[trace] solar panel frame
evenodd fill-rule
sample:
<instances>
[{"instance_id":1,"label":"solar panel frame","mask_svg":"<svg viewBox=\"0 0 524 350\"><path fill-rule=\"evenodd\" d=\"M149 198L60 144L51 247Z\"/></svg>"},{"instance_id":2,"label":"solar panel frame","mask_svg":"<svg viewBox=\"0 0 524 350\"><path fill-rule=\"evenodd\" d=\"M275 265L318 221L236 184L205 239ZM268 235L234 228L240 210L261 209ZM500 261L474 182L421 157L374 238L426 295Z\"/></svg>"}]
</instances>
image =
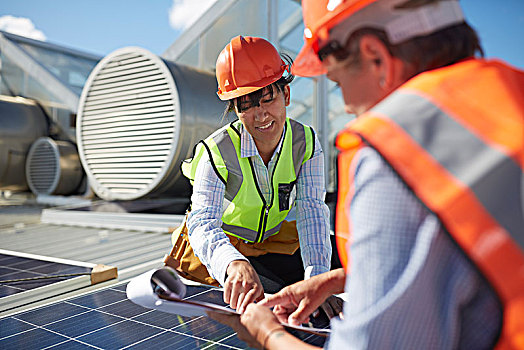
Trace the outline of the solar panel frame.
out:
<instances>
[{"instance_id":1,"label":"solar panel frame","mask_svg":"<svg viewBox=\"0 0 524 350\"><path fill-rule=\"evenodd\" d=\"M74 348L133 349L154 348L158 350L166 348L173 349L247 349L246 344L239 340L234 330L205 316L191 317L184 317L142 307L128 300L125 293L126 281L121 283L79 296L6 317L0 319L0 349L31 348ZM188 286L186 299L192 298L204 301L221 300L221 290L205 286ZM322 346L325 338L297 331L299 337L309 343Z\"/></svg>"},{"instance_id":2,"label":"solar panel frame","mask_svg":"<svg viewBox=\"0 0 524 350\"><path fill-rule=\"evenodd\" d=\"M22 306L57 295L70 291L91 285L91 271L97 265L90 263L80 262L71 260L55 258L0 249L0 313L4 313ZM2 283L2 281L57 275L73 274L76 273L85 273L86 275L44 279L36 280Z\"/></svg>"}]
</instances>

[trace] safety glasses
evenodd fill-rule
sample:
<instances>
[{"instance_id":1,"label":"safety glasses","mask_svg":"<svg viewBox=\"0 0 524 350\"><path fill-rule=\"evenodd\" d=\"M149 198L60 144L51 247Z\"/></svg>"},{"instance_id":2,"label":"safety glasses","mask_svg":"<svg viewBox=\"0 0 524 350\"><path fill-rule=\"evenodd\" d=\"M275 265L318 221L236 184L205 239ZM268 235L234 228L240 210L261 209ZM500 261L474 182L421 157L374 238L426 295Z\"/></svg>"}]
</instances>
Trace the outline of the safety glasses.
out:
<instances>
[{"instance_id":1,"label":"safety glasses","mask_svg":"<svg viewBox=\"0 0 524 350\"><path fill-rule=\"evenodd\" d=\"M236 99L235 104L238 113L246 113L250 111L255 107L265 106L270 104L276 97L279 91L279 88L275 88L271 85L262 89L254 92L250 94Z\"/></svg>"},{"instance_id":2,"label":"safety glasses","mask_svg":"<svg viewBox=\"0 0 524 350\"><path fill-rule=\"evenodd\" d=\"M337 41L332 40L334 41L330 41L320 49L318 50L317 55L320 61L323 62L329 55L333 55L336 59L340 61L345 59L349 57L350 52Z\"/></svg>"}]
</instances>

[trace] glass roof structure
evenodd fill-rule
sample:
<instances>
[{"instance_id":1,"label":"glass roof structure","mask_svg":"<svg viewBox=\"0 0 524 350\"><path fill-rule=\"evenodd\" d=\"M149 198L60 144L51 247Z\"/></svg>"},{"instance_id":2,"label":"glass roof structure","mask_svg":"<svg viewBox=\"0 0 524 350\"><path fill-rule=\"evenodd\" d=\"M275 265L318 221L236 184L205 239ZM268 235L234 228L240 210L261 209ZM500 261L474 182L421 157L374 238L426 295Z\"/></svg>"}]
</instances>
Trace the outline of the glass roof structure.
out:
<instances>
[{"instance_id":1,"label":"glass roof structure","mask_svg":"<svg viewBox=\"0 0 524 350\"><path fill-rule=\"evenodd\" d=\"M74 121L80 96L84 85L91 71L101 58L97 56L49 43L31 39L0 31L0 95L20 96L38 101L40 105L62 130L68 134L68 138L74 140Z\"/></svg>"},{"instance_id":2,"label":"glass roof structure","mask_svg":"<svg viewBox=\"0 0 524 350\"><path fill-rule=\"evenodd\" d=\"M163 54L163 58L214 73L216 59L219 53L232 38L239 35L264 37L273 43L280 51L289 55L294 59L302 46L304 25L303 26L300 2L292 0L218 0L189 28L183 32ZM327 159L326 168L328 183L328 191L333 191L335 175L335 160L334 139L337 133L352 117L345 113L343 100L340 91L336 85L324 77L308 78L296 77L291 86L291 103L288 109L288 116L314 127L322 144Z\"/></svg>"},{"instance_id":3,"label":"glass roof structure","mask_svg":"<svg viewBox=\"0 0 524 350\"><path fill-rule=\"evenodd\" d=\"M31 39L0 31L0 59L2 63L2 74L0 82L0 93L7 95L17 95L36 99L40 101L51 101L64 104L69 107L68 99L72 99L72 95L79 97L89 74L101 57L70 49L49 43ZM49 78L53 81L53 89L48 86ZM76 112L76 105L71 105L71 111ZM42 95L49 95L45 99Z\"/></svg>"}]
</instances>

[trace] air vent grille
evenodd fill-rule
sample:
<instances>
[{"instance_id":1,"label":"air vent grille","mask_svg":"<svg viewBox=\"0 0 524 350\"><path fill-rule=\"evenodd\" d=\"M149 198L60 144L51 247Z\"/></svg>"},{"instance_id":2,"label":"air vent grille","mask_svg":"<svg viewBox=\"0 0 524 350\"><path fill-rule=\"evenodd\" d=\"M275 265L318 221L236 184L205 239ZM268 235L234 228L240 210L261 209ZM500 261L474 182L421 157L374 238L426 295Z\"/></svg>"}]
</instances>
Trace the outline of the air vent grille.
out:
<instances>
[{"instance_id":1,"label":"air vent grille","mask_svg":"<svg viewBox=\"0 0 524 350\"><path fill-rule=\"evenodd\" d=\"M176 99L173 93L174 88L171 75L166 74L166 69L161 60L138 50L113 55L99 65L99 69L88 81L89 86L79 113L77 136L83 164L97 193L105 199L135 199L148 192L157 184L160 175L170 163L176 129Z\"/></svg>"},{"instance_id":2,"label":"air vent grille","mask_svg":"<svg viewBox=\"0 0 524 350\"><path fill-rule=\"evenodd\" d=\"M52 194L55 190L58 184L60 176L60 155L56 144L51 138L43 137L34 142L30 149L26 162L26 178L31 191L36 194Z\"/></svg>"}]
</instances>

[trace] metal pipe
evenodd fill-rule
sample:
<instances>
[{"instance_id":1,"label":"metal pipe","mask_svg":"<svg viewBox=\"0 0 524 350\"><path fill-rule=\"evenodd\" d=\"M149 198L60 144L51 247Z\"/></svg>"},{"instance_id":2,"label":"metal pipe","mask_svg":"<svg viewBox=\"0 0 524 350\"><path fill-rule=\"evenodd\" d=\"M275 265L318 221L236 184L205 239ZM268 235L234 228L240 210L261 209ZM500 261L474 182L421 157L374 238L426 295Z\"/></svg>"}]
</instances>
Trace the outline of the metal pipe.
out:
<instances>
[{"instance_id":1,"label":"metal pipe","mask_svg":"<svg viewBox=\"0 0 524 350\"><path fill-rule=\"evenodd\" d=\"M28 151L32 143L40 137L47 135L49 126L47 119L40 107L33 101L18 97L16 98L5 96L0 96L0 190L22 191L26 191L28 187L25 174L25 164Z\"/></svg>"}]
</instances>

